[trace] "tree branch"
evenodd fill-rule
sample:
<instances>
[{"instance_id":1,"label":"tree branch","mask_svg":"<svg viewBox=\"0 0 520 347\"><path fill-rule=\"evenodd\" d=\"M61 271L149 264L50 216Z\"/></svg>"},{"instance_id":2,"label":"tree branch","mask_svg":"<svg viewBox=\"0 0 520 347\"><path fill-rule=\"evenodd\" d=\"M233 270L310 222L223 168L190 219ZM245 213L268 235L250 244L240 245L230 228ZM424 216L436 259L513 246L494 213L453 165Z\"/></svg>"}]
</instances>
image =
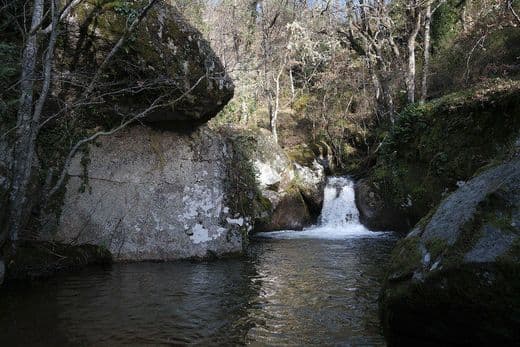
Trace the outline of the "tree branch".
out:
<instances>
[{"instance_id":1,"label":"tree branch","mask_svg":"<svg viewBox=\"0 0 520 347\"><path fill-rule=\"evenodd\" d=\"M160 104L159 102L166 97L166 95L162 95L156 98L148 108L134 116L123 122L118 126L108 131L101 131L81 140L74 145L67 156L63 167L59 177L55 185L49 192L47 196L47 201L55 194L59 191L64 181L68 171L68 169L77 151L85 144L95 140L100 137L112 135L121 130L130 124L140 119L142 119L151 112L159 108L174 104L180 101L195 89L204 79L208 77L207 75L202 75L193 86L192 86L176 99L170 102Z\"/></svg>"},{"instance_id":2,"label":"tree branch","mask_svg":"<svg viewBox=\"0 0 520 347\"><path fill-rule=\"evenodd\" d=\"M117 53L124 43L126 39L137 27L150 9L158 0L149 0L149 2L134 20L128 28L123 34L106 57L99 67L93 78L83 94L83 98L87 96L91 93L99 79L103 71L108 65L115 54Z\"/></svg>"}]
</instances>

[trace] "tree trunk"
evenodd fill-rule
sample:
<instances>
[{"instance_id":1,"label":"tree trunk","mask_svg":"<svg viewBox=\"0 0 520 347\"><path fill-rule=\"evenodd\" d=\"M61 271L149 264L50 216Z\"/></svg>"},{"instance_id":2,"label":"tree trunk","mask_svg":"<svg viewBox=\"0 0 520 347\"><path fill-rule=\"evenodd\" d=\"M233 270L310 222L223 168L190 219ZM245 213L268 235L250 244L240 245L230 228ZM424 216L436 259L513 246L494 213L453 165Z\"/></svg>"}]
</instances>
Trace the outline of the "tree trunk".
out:
<instances>
[{"instance_id":1,"label":"tree trunk","mask_svg":"<svg viewBox=\"0 0 520 347\"><path fill-rule=\"evenodd\" d=\"M412 32L409 37L408 42L408 65L406 81L407 91L407 98L409 103L415 103L415 87L416 65L415 51L416 45L416 40L420 27L421 19L421 15L417 13L416 18L416 22Z\"/></svg>"},{"instance_id":2,"label":"tree trunk","mask_svg":"<svg viewBox=\"0 0 520 347\"><path fill-rule=\"evenodd\" d=\"M277 120L280 107L280 79L283 71L283 67L282 67L279 72L276 78L275 79L275 94L274 107L273 112L272 112L270 121L271 129L275 142L279 143L278 142L277 124Z\"/></svg>"},{"instance_id":3,"label":"tree trunk","mask_svg":"<svg viewBox=\"0 0 520 347\"><path fill-rule=\"evenodd\" d=\"M11 241L18 241L21 229L23 226L24 215L26 211L27 193L29 183L32 173L32 167L35 155L34 141L37 133L39 124L35 124L33 117L33 100L36 62L38 57L39 45L36 30L27 37L22 60L22 72L20 82L21 95L17 118L17 125L16 136L14 146L14 158L11 170L12 172L12 178L9 203L9 237ZM41 24L44 9L44 0L34 0L31 29Z\"/></svg>"},{"instance_id":4,"label":"tree trunk","mask_svg":"<svg viewBox=\"0 0 520 347\"><path fill-rule=\"evenodd\" d=\"M432 10L431 8L432 2L428 1L426 8L424 27L424 59L422 75L421 92L421 97L420 102L423 103L427 100L428 87L428 83L430 63L431 37L431 26Z\"/></svg>"}]
</instances>

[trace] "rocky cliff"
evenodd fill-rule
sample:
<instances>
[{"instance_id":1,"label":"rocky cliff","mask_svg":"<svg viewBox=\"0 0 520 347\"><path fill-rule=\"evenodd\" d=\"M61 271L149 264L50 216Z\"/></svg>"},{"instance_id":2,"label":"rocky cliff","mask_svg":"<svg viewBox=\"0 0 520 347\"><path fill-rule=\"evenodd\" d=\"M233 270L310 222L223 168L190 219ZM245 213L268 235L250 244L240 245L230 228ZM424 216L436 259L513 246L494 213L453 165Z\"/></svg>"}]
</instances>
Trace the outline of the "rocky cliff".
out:
<instances>
[{"instance_id":1,"label":"rocky cliff","mask_svg":"<svg viewBox=\"0 0 520 347\"><path fill-rule=\"evenodd\" d=\"M109 68L100 78L95 94L108 93L110 101L97 108L93 118L101 118L101 125L111 117L115 120L122 115L137 113L153 105L159 105L139 119L150 125L131 125L113 135L101 138L75 157L68 171L68 178L61 208L57 216L47 215L48 222L43 229L46 238L73 244L94 244L106 247L117 260L165 260L196 257L218 256L242 252L249 226L247 217L240 215L227 205L231 192L227 178L233 156L230 145L224 138L200 125L217 114L233 95L233 85L219 60L198 31L191 26L166 1L156 1L137 28L114 58ZM79 69L95 70L126 31L129 19L135 18L148 2L86 1L72 11L66 20L67 35L61 47L60 68L75 75Z\"/></svg>"},{"instance_id":2,"label":"rocky cliff","mask_svg":"<svg viewBox=\"0 0 520 347\"><path fill-rule=\"evenodd\" d=\"M392 254L390 269L380 299L382 320L389 345L515 345L520 339L520 296L520 171L520 159L516 158L511 161L486 170L470 180L443 201L439 207L421 221L407 237L400 241Z\"/></svg>"},{"instance_id":3,"label":"rocky cliff","mask_svg":"<svg viewBox=\"0 0 520 347\"><path fill-rule=\"evenodd\" d=\"M470 90L454 93L421 105L411 105L401 113L387 134L378 153L377 163L371 170L368 176L357 184L356 191L362 222L372 229L379 230L393 230L407 232L448 194L469 179L481 167L505 159L509 156L520 131L520 85L519 81L497 80L479 85Z\"/></svg>"},{"instance_id":4,"label":"rocky cliff","mask_svg":"<svg viewBox=\"0 0 520 347\"><path fill-rule=\"evenodd\" d=\"M91 243L106 246L117 260L163 260L240 253L245 244L249 225L249 218L234 213L228 203L230 198L227 179L230 162L233 158L229 144L220 136L206 129L200 129L190 134L183 134L151 128L146 126L134 126L101 141L98 146L91 146L88 156L89 165L82 167L82 155L78 156L69 170L69 180L57 236L58 241L77 243Z\"/></svg>"},{"instance_id":5,"label":"rocky cliff","mask_svg":"<svg viewBox=\"0 0 520 347\"><path fill-rule=\"evenodd\" d=\"M308 159L304 162L291 159L266 129L253 130L242 130L230 128L225 132L236 148L241 148L244 153L242 161L250 163L255 179L251 184L257 186L255 198L245 202L253 207L250 211L254 224L254 231L299 230L314 223L320 212L323 202L323 192L326 182L325 169L318 162L311 151Z\"/></svg>"}]
</instances>

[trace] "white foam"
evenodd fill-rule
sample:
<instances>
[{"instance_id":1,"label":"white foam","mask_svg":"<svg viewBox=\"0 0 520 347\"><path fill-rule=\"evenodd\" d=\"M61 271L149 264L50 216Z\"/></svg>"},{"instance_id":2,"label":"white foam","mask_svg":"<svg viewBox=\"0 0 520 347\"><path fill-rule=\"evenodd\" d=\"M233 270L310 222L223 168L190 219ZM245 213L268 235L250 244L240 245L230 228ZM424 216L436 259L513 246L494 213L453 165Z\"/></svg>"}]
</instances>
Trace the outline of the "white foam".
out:
<instances>
[{"instance_id":1,"label":"white foam","mask_svg":"<svg viewBox=\"0 0 520 347\"><path fill-rule=\"evenodd\" d=\"M324 192L324 202L318 225L309 228L302 231L295 231L291 230L259 233L255 235L262 237L275 238L292 238L341 239L356 238L379 237L390 234L386 232L374 232L369 230L362 225L359 220L359 212L355 203L355 198L354 183L349 177L329 177Z\"/></svg>"}]
</instances>

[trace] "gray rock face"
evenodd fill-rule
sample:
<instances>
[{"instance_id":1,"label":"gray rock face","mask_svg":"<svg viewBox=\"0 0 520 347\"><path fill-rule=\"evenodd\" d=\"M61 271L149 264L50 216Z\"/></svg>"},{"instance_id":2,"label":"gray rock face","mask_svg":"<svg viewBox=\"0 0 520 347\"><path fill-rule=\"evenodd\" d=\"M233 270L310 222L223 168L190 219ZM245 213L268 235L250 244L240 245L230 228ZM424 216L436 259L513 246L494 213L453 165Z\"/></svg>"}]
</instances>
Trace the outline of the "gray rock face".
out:
<instances>
[{"instance_id":1,"label":"gray rock face","mask_svg":"<svg viewBox=\"0 0 520 347\"><path fill-rule=\"evenodd\" d=\"M411 227L406 217L399 211L397 211L389 207L375 189L365 180L361 180L356 183L355 189L356 195L356 204L359 210L361 223L371 230L378 231L385 231L390 230L400 232L409 231Z\"/></svg>"},{"instance_id":2,"label":"gray rock face","mask_svg":"<svg viewBox=\"0 0 520 347\"><path fill-rule=\"evenodd\" d=\"M0 211L0 230L4 230L4 226L7 221L7 216L6 216L9 197L8 192L10 184L10 176L9 169L11 165L12 161L12 149L7 142L5 138L0 140L0 205L2 208Z\"/></svg>"},{"instance_id":3,"label":"gray rock face","mask_svg":"<svg viewBox=\"0 0 520 347\"><path fill-rule=\"evenodd\" d=\"M390 345L415 339L465 345L488 344L509 345L520 339L518 328L520 321L520 302L517 297L520 292L520 184L520 158L514 158L508 162L487 170L473 178L444 200L432 215L419 222L412 232L398 244L392 255L392 262L380 300L383 323Z\"/></svg>"},{"instance_id":4,"label":"gray rock face","mask_svg":"<svg viewBox=\"0 0 520 347\"><path fill-rule=\"evenodd\" d=\"M426 241L438 238L445 240L451 246L458 240L463 230L462 226L474 217L479 204L489 195L498 190L501 186L513 193L517 193L517 197L520 199L519 185L518 187L520 167L517 161L512 163L494 168L485 172L464 185L456 192L444 200L422 232L422 238Z\"/></svg>"},{"instance_id":5,"label":"gray rock face","mask_svg":"<svg viewBox=\"0 0 520 347\"><path fill-rule=\"evenodd\" d=\"M249 226L249 218L235 214L225 205L229 198L226 188L227 164L231 158L226 140L206 129L200 129L187 136L140 126L135 126L101 140L101 146L90 146L89 165L82 167L80 155L69 170L69 179L57 237L60 242L89 243L106 246L117 260L164 260L241 253Z\"/></svg>"},{"instance_id":6,"label":"gray rock face","mask_svg":"<svg viewBox=\"0 0 520 347\"><path fill-rule=\"evenodd\" d=\"M492 225L485 225L482 229L482 235L475 245L471 249L469 252L464 255L464 263L484 263L496 261L499 256L503 255L512 247L513 243L517 238L518 236L512 233L504 233L504 231Z\"/></svg>"},{"instance_id":7,"label":"gray rock face","mask_svg":"<svg viewBox=\"0 0 520 347\"><path fill-rule=\"evenodd\" d=\"M255 135L256 144L252 160L257 172L257 180L262 196L269 200L271 207L269 215L265 217L263 221L255 224L255 231L294 230L300 230L313 223L312 209L318 210L318 216L323 200L323 192L326 182L325 169L315 159L310 166L305 166L292 162L270 134L263 132Z\"/></svg>"},{"instance_id":8,"label":"gray rock face","mask_svg":"<svg viewBox=\"0 0 520 347\"><path fill-rule=\"evenodd\" d=\"M301 193L311 212L316 215L320 214L323 203L324 196L323 194L326 182L325 168L315 160L308 166L304 166L294 162L294 170L296 179L299 183Z\"/></svg>"}]
</instances>

